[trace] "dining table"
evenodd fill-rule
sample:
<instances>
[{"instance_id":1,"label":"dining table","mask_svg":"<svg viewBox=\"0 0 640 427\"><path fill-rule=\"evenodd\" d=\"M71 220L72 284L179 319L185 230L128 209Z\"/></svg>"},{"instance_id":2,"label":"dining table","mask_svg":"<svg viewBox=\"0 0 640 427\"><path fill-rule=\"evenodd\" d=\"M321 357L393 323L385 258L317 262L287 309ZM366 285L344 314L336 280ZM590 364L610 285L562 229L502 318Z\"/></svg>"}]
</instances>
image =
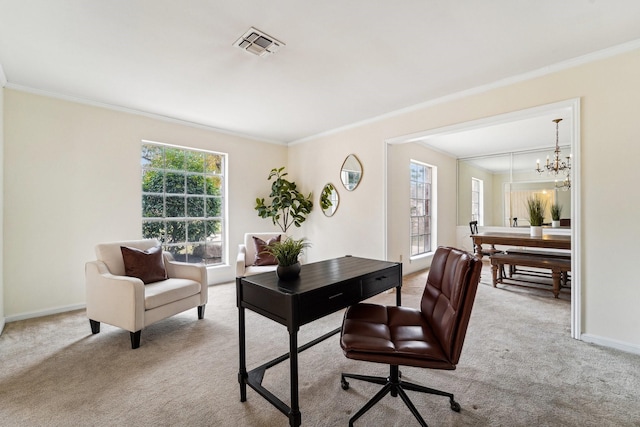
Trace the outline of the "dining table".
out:
<instances>
[{"instance_id":1,"label":"dining table","mask_svg":"<svg viewBox=\"0 0 640 427\"><path fill-rule=\"evenodd\" d=\"M569 250L571 249L571 235L549 234L544 234L541 236L531 236L525 233L503 232L482 232L470 235L474 244L476 257L482 258L482 244L524 247L528 247Z\"/></svg>"}]
</instances>

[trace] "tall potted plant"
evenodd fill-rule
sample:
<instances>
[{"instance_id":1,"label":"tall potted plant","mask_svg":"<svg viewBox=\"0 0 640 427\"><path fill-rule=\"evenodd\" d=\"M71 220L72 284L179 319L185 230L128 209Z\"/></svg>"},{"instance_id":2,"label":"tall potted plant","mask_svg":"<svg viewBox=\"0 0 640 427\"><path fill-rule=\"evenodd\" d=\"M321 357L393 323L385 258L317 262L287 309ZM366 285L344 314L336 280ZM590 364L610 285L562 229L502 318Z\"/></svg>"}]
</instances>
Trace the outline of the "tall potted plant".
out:
<instances>
[{"instance_id":1,"label":"tall potted plant","mask_svg":"<svg viewBox=\"0 0 640 427\"><path fill-rule=\"evenodd\" d=\"M531 227L530 231L530 235L536 237L540 237L542 234L542 226L544 219L544 213L546 209L546 201L544 201L537 196L532 197L527 199L527 207L529 215L529 220Z\"/></svg>"},{"instance_id":2,"label":"tall potted plant","mask_svg":"<svg viewBox=\"0 0 640 427\"><path fill-rule=\"evenodd\" d=\"M560 219L562 211L562 206L557 203L553 203L550 208L552 219L552 227L556 228L561 226L560 225Z\"/></svg>"},{"instance_id":3,"label":"tall potted plant","mask_svg":"<svg viewBox=\"0 0 640 427\"><path fill-rule=\"evenodd\" d=\"M264 198L256 198L256 203L255 208L261 218L271 218L274 225L278 225L285 234L289 227L293 225L300 227L301 223L305 221L307 216L311 212L313 205L311 192L307 197L298 190L296 184L283 178L289 174L283 172L285 167L272 169L267 180L275 179L271 187L271 192L269 196L271 200L270 204L266 204Z\"/></svg>"},{"instance_id":4,"label":"tall potted plant","mask_svg":"<svg viewBox=\"0 0 640 427\"><path fill-rule=\"evenodd\" d=\"M297 278L301 269L299 258L303 253L305 248L309 247L310 245L305 238L299 239L288 238L284 240L272 243L265 248L265 252L271 254L278 262L276 273L281 280L291 280Z\"/></svg>"}]
</instances>

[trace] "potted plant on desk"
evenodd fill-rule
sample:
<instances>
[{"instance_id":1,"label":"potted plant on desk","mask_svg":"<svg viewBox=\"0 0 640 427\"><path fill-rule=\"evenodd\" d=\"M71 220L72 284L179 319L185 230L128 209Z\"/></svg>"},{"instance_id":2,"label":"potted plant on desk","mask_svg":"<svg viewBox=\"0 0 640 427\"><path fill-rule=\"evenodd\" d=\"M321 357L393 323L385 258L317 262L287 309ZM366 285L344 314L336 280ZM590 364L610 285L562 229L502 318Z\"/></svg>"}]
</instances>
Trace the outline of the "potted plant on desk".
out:
<instances>
[{"instance_id":1,"label":"potted plant on desk","mask_svg":"<svg viewBox=\"0 0 640 427\"><path fill-rule=\"evenodd\" d=\"M276 271L277 276L282 280L291 280L296 279L299 275L301 268L299 257L303 254L305 248L309 247L310 245L305 238L297 239L288 238L282 241L272 243L265 248L265 251L272 255L277 260L278 264Z\"/></svg>"},{"instance_id":2,"label":"potted plant on desk","mask_svg":"<svg viewBox=\"0 0 640 427\"><path fill-rule=\"evenodd\" d=\"M546 209L546 202L536 196L527 199L527 207L529 215L529 221L531 226L530 233L532 237L542 237L542 226L544 219L544 213Z\"/></svg>"},{"instance_id":3,"label":"potted plant on desk","mask_svg":"<svg viewBox=\"0 0 640 427\"><path fill-rule=\"evenodd\" d=\"M550 210L551 210L552 222L552 227L555 228L560 227L560 219L562 211L562 206L556 203L554 203L553 205L552 203Z\"/></svg>"}]
</instances>

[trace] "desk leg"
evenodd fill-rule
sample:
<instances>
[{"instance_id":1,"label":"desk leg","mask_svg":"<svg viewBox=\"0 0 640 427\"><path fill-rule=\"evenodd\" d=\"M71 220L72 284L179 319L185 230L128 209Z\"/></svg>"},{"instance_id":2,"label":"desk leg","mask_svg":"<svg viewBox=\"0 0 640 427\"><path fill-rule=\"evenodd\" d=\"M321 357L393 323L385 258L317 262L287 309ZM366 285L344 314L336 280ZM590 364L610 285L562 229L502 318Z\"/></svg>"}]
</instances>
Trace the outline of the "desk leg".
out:
<instances>
[{"instance_id":1,"label":"desk leg","mask_svg":"<svg viewBox=\"0 0 640 427\"><path fill-rule=\"evenodd\" d=\"M246 394L248 375L246 369L246 356L245 333L245 309L239 306L239 364L238 381L240 385L240 401L245 402L247 398L247 392Z\"/></svg>"},{"instance_id":2,"label":"desk leg","mask_svg":"<svg viewBox=\"0 0 640 427\"><path fill-rule=\"evenodd\" d=\"M291 402L290 411L288 415L289 419L289 425L293 427L299 427L301 424L301 414L299 408L298 377L298 353L297 330L291 331L289 331L290 343L290 349L289 353L290 363L290 384Z\"/></svg>"}]
</instances>

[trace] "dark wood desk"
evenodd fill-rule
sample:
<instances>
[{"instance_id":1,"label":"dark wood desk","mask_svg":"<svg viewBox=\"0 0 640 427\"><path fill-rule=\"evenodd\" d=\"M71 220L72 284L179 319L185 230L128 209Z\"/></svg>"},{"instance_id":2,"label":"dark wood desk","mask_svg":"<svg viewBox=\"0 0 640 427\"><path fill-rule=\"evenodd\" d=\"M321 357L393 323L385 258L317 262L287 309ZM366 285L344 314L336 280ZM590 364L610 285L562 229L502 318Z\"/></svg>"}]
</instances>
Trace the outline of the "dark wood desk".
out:
<instances>
[{"instance_id":1,"label":"dark wood desk","mask_svg":"<svg viewBox=\"0 0 640 427\"><path fill-rule=\"evenodd\" d=\"M571 250L571 236L567 235L559 235L545 234L541 237L533 237L528 234L522 233L488 232L477 233L471 235L476 251L476 255L482 259L482 244L513 246L532 247L543 248L562 249Z\"/></svg>"},{"instance_id":2,"label":"dark wood desk","mask_svg":"<svg viewBox=\"0 0 640 427\"><path fill-rule=\"evenodd\" d=\"M274 271L236 279L237 297L237 304L239 311L239 367L238 380L240 384L240 402L246 401L246 386L248 385L272 404L289 418L289 425L296 427L301 425L301 416L298 397L298 353L326 339L340 331L338 328L298 348L297 333L301 326L371 297L391 288L397 288L396 304L401 305L402 264L347 256L339 258L303 265L298 279L293 281L279 281ZM245 309L249 309L287 327L289 334L289 352L250 371L246 370ZM290 407L261 385L266 369L288 359L290 363Z\"/></svg>"}]
</instances>

